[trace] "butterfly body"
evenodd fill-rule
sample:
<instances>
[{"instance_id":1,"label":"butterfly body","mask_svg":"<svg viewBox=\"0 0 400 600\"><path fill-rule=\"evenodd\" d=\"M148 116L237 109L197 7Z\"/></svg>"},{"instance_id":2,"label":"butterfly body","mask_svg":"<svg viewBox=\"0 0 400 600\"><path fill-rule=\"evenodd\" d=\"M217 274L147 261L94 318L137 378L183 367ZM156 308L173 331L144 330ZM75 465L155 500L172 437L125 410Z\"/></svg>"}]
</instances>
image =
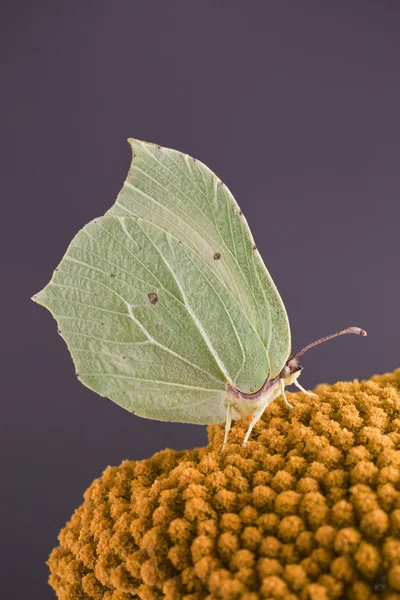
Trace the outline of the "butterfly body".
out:
<instances>
[{"instance_id":1,"label":"butterfly body","mask_svg":"<svg viewBox=\"0 0 400 600\"><path fill-rule=\"evenodd\" d=\"M232 409L232 419L237 420L246 417L252 414L262 406L267 406L281 394L279 376L276 379L272 381L270 386L259 395L254 394L255 398L253 399L243 397L239 394L234 392L228 392L227 403L231 403Z\"/></svg>"}]
</instances>

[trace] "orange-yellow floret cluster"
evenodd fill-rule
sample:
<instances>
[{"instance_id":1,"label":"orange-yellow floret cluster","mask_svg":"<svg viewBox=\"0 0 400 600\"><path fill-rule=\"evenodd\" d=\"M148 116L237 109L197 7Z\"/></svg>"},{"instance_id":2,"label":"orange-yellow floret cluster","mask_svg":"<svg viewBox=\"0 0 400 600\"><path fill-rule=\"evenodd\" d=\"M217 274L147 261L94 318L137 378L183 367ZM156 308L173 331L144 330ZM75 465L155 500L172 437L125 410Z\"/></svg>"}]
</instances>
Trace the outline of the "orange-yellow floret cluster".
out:
<instances>
[{"instance_id":1,"label":"orange-yellow floret cluster","mask_svg":"<svg viewBox=\"0 0 400 600\"><path fill-rule=\"evenodd\" d=\"M319 399L302 393L288 394L294 408L289 410L280 398L272 403L254 429L246 448L240 446L251 417L233 424L225 454L219 455L225 425L209 425L209 446L180 452L167 449L146 460L124 462L118 467L109 467L86 491L83 502L59 536L60 546L53 550L49 559L50 581L60 600L181 600L256 600L260 599L293 600L400 600L400 370L368 380L316 387Z\"/></svg>"}]
</instances>

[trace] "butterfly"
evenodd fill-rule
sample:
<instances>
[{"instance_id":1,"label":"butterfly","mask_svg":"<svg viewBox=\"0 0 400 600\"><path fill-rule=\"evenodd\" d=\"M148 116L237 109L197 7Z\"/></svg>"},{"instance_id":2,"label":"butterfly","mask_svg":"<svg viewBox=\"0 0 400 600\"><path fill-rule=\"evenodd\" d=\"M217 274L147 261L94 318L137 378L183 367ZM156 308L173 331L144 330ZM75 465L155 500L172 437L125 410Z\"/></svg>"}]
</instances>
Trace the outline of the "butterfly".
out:
<instances>
[{"instance_id":1,"label":"butterfly","mask_svg":"<svg viewBox=\"0 0 400 600\"><path fill-rule=\"evenodd\" d=\"M293 384L309 395L297 381L302 369L299 359L309 348L346 332L366 336L365 330L353 326L320 339L292 355L289 322L282 299L258 252L245 217L226 185L203 163L181 152L130 138L132 162L126 179L115 203L106 214L88 223L75 236L48 284L32 299L50 310L69 349L80 381L91 389L139 416L159 420L203 424L225 422L225 435L221 452L225 449L232 420L253 415L243 442L245 446L253 428L269 404L280 395L289 406L284 387Z\"/></svg>"}]
</instances>

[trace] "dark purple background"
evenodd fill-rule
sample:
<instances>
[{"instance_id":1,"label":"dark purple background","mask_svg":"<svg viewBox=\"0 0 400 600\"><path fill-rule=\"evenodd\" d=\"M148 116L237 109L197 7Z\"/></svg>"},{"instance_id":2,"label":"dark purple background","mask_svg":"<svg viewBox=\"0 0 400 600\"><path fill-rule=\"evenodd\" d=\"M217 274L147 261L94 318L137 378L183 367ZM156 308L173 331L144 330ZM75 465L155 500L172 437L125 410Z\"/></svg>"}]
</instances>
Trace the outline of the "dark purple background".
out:
<instances>
[{"instance_id":1,"label":"dark purple background","mask_svg":"<svg viewBox=\"0 0 400 600\"><path fill-rule=\"evenodd\" d=\"M54 599L47 582L46 560L59 530L81 502L83 490L110 464L119 464L124 458L142 459L167 446L178 449L206 444L206 427L153 421L137 418L82 386L75 378L71 359L49 313L29 300L49 279L72 237L86 222L103 213L114 202L130 163L129 135L184 151L207 163L231 189L247 217L261 253L283 297L291 320L295 349L324 334L352 324L368 328L369 338L344 337L310 352L304 359L303 386L340 379L364 378L399 367L400 97L400 7L397 1L296 2L240 1L37 1L30 3L10 2L1 21L3 148L1 246L3 292L1 364L4 371L0 428L2 465L1 592L5 599Z\"/></svg>"}]
</instances>

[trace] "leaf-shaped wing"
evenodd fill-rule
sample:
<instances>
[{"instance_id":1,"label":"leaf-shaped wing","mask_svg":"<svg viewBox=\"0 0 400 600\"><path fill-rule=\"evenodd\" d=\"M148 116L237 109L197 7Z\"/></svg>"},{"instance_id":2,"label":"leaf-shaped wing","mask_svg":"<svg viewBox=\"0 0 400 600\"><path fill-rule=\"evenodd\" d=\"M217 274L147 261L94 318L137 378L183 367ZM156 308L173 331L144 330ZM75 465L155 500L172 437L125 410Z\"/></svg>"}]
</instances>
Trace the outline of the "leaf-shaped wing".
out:
<instances>
[{"instance_id":1,"label":"leaf-shaped wing","mask_svg":"<svg viewBox=\"0 0 400 600\"><path fill-rule=\"evenodd\" d=\"M36 301L48 308L57 320L60 332L69 347L79 378L85 385L141 416L158 419L200 423L222 422L225 418L226 382L249 391L255 391L263 384L268 363L266 351L259 336L242 312L233 294L229 292L214 267L206 263L198 253L158 226L139 218L105 216L89 223L75 236L49 284L36 296Z\"/></svg>"},{"instance_id":2,"label":"leaf-shaped wing","mask_svg":"<svg viewBox=\"0 0 400 600\"><path fill-rule=\"evenodd\" d=\"M133 154L132 164L125 182L115 204L107 214L121 216L136 216L156 224L196 252L203 262L204 268L209 267L235 300L242 314L258 335L267 353L268 361L264 377L265 381L269 369L271 379L279 373L290 353L290 330L285 308L277 290L256 248L248 225L230 191L211 170L202 163L178 151L131 139ZM253 386L251 377L246 381L243 375L240 389L244 392Z\"/></svg>"}]
</instances>

